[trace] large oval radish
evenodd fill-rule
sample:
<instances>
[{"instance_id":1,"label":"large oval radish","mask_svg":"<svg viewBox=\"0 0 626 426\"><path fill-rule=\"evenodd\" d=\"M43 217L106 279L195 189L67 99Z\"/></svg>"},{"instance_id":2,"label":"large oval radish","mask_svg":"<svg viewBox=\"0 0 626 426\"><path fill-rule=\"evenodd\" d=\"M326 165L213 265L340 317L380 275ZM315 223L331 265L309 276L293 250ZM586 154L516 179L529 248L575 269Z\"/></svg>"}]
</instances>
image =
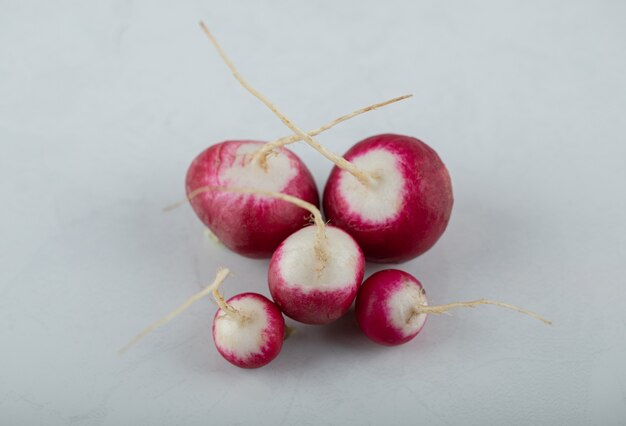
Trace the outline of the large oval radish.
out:
<instances>
[{"instance_id":1,"label":"large oval radish","mask_svg":"<svg viewBox=\"0 0 626 426\"><path fill-rule=\"evenodd\" d=\"M451 182L447 169L435 151L420 140L407 136L392 134L383 134L368 138L356 144L343 157L370 178L365 183L346 170L334 166L327 182L323 197L323 206L325 214L330 223L347 231L356 239L368 260L376 262L401 262L414 258L431 248L441 236L449 221L453 203Z\"/></svg>"},{"instance_id":2,"label":"large oval radish","mask_svg":"<svg viewBox=\"0 0 626 426\"><path fill-rule=\"evenodd\" d=\"M237 253L250 257L269 257L285 238L308 223L308 213L298 206L282 203L278 200L269 198L260 198L253 195L208 191L190 199L192 207L200 219L217 237L226 246ZM280 148L278 155L269 158L264 168L257 161L253 161L254 154L263 146L263 142L251 141L227 141L211 146L195 158L188 170L186 180L186 190L188 195L197 188L208 186L226 186L253 187L269 191L290 194L318 206L318 192L311 174L302 161L288 149Z\"/></svg>"}]
</instances>

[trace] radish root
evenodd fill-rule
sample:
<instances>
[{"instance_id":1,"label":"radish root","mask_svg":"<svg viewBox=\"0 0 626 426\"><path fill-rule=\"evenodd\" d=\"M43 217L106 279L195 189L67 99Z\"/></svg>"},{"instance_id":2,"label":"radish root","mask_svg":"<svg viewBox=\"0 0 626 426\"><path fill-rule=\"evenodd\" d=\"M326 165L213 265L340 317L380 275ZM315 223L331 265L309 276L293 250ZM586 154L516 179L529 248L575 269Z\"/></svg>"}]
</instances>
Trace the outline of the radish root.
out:
<instances>
[{"instance_id":1,"label":"radish root","mask_svg":"<svg viewBox=\"0 0 626 426\"><path fill-rule=\"evenodd\" d=\"M412 94L408 94L362 108L340 117L314 130L307 132L309 136L313 137L343 122L366 112L372 111L390 104L412 97ZM267 171L267 160L270 154L277 152L275 150L289 144L303 140L299 135L290 135L292 136L283 137L267 143L262 146L257 152L254 157L263 169Z\"/></svg>"},{"instance_id":2,"label":"radish root","mask_svg":"<svg viewBox=\"0 0 626 426\"><path fill-rule=\"evenodd\" d=\"M215 48L223 61L228 67L237 81L250 93L258 99L270 109L289 129L328 159L344 170L352 174L359 182L368 187L372 184L376 177L358 168L344 158L333 153L317 142L313 138L298 127L289 119L271 102L262 94L247 83L238 71L232 62L228 57L216 39L204 23L201 20L200 26Z\"/></svg>"},{"instance_id":3,"label":"radish root","mask_svg":"<svg viewBox=\"0 0 626 426\"><path fill-rule=\"evenodd\" d=\"M219 288L223 281L218 281L215 285L211 285L212 290L212 294L216 302L222 311L227 315L232 317L241 323L243 323L249 320L249 317L244 314L240 311L235 308L231 305L227 303L223 296L219 292Z\"/></svg>"},{"instance_id":4,"label":"radish root","mask_svg":"<svg viewBox=\"0 0 626 426\"><path fill-rule=\"evenodd\" d=\"M473 308L480 305L493 305L512 310L529 316L543 322L548 325L552 325L552 321L548 320L536 313L507 303L485 299L480 299L478 300L463 302L458 302L447 304L434 306L420 305L414 307L414 314L441 314L448 313L449 309L464 308Z\"/></svg>"},{"instance_id":5,"label":"radish root","mask_svg":"<svg viewBox=\"0 0 626 426\"><path fill-rule=\"evenodd\" d=\"M168 323L186 310L197 301L212 293L220 307L227 313L236 317L241 320L245 320L247 317L226 303L223 298L219 293L218 289L230 272L228 268L220 268L217 272L215 279L211 284L198 293L192 296L176 309L164 317L156 321L147 327L133 338L126 346L119 350L120 355L124 353L142 339L156 329Z\"/></svg>"},{"instance_id":6,"label":"radish root","mask_svg":"<svg viewBox=\"0 0 626 426\"><path fill-rule=\"evenodd\" d=\"M205 228L204 232L206 237L216 244L221 244L221 242L217 236L208 228Z\"/></svg>"},{"instance_id":7,"label":"radish root","mask_svg":"<svg viewBox=\"0 0 626 426\"><path fill-rule=\"evenodd\" d=\"M325 229L326 225L322 217L320 210L314 205L297 197L282 193L252 188L231 187L211 186L204 186L191 191L188 195L186 200L180 201L165 208L164 211L168 211L178 207L183 204L188 200L190 201L197 196L203 193L211 191L259 195L267 196L285 201L295 205L308 211L312 214L314 224L316 227L316 236L314 246L314 251L319 264L316 268L319 277L321 275L328 261L328 255L326 247L326 234Z\"/></svg>"},{"instance_id":8,"label":"radish root","mask_svg":"<svg viewBox=\"0 0 626 426\"><path fill-rule=\"evenodd\" d=\"M284 339L282 340L286 340L297 330L293 327L289 326L286 324L285 323Z\"/></svg>"}]
</instances>

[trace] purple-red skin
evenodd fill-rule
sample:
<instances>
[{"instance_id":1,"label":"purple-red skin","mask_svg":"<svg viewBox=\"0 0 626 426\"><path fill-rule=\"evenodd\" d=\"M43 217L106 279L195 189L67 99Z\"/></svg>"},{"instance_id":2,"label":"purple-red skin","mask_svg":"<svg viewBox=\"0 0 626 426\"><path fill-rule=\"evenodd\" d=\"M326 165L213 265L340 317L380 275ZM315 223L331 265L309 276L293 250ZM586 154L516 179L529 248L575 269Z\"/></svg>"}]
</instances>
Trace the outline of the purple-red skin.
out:
<instances>
[{"instance_id":1,"label":"purple-red skin","mask_svg":"<svg viewBox=\"0 0 626 426\"><path fill-rule=\"evenodd\" d=\"M324 191L323 206L325 214L330 223L343 229L352 235L361 247L368 261L384 263L399 263L415 258L430 249L444 232L448 224L453 204L451 179L445 166L435 151L423 142L413 137L393 134L382 134L367 138L351 147L344 156L346 160L351 161L373 149L382 148L396 155L401 166L401 172L404 177L404 204L397 216L382 223L373 223L366 220L346 202L339 190L339 176L346 172L335 166L331 172Z\"/></svg>"},{"instance_id":2,"label":"purple-red skin","mask_svg":"<svg viewBox=\"0 0 626 426\"><path fill-rule=\"evenodd\" d=\"M246 298L252 298L257 300L263 304L267 315L268 323L266 327L263 331L263 343L258 352L244 358L234 352L221 347L216 339L215 324L217 318L222 312L221 308L215 313L213 324L212 331L215 344L218 351L227 361L236 366L241 368L252 369L261 367L267 364L277 357L281 350L284 339L285 327L284 318L279 308L270 300L264 296L257 293L247 292L235 296L227 300L229 304L234 301Z\"/></svg>"},{"instance_id":3,"label":"purple-red skin","mask_svg":"<svg viewBox=\"0 0 626 426\"><path fill-rule=\"evenodd\" d=\"M217 237L226 247L239 254L253 258L269 258L278 245L291 234L309 223L309 212L292 204L276 199L252 195L213 191L207 191L194 197L190 202L194 210L200 219ZM243 161L243 158L236 158L235 154L239 146L244 143L254 143L262 146L263 142L244 140L222 142L211 146L195 157L188 170L186 180L186 194L205 186L229 186L229 181L220 177L221 167L232 165L235 161ZM297 173L280 192L294 196L319 206L319 195L313 178L307 167L293 152L283 148L280 154L288 157Z\"/></svg>"},{"instance_id":4,"label":"purple-red skin","mask_svg":"<svg viewBox=\"0 0 626 426\"><path fill-rule=\"evenodd\" d=\"M381 345L394 346L403 344L411 340L422 330L425 323L416 331L408 335L394 325L390 318L390 311L387 303L393 294L405 286L414 286L423 293L423 288L420 282L414 277L406 272L395 269L388 269L377 272L364 281L356 297L355 310L357 322L359 326L369 339Z\"/></svg>"},{"instance_id":5,"label":"purple-red skin","mask_svg":"<svg viewBox=\"0 0 626 426\"><path fill-rule=\"evenodd\" d=\"M281 244L275 252L271 259L268 274L269 289L273 299L285 315L297 321L308 324L321 325L330 323L338 319L348 311L354 300L363 278L365 261L362 251L359 247L356 267L357 272L352 283L344 288L332 290L320 290L304 291L297 287L287 284L279 269L280 258L284 255Z\"/></svg>"}]
</instances>

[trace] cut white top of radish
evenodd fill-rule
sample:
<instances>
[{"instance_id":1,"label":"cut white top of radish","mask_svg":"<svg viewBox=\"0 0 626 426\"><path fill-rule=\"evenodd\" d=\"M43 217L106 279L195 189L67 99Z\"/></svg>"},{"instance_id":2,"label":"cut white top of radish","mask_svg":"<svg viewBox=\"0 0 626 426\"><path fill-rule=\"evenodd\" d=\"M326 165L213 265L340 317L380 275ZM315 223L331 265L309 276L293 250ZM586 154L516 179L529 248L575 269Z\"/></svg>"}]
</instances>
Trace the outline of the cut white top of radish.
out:
<instances>
[{"instance_id":1,"label":"cut white top of radish","mask_svg":"<svg viewBox=\"0 0 626 426\"><path fill-rule=\"evenodd\" d=\"M286 155L269 156L268 161L268 171L263 170L257 161L251 161L254 154L259 149L260 145L253 143L242 143L237 149L236 153L237 159L230 167L224 169L221 174L222 178L228 186L247 187L256 188L270 191L279 192L283 190L287 185L296 175L298 170L293 167L291 159Z\"/></svg>"},{"instance_id":2,"label":"cut white top of radish","mask_svg":"<svg viewBox=\"0 0 626 426\"><path fill-rule=\"evenodd\" d=\"M281 273L287 284L297 284L301 290L328 290L341 289L354 284L357 271L358 246L348 234L336 228L326 226L326 245L328 260L320 276L317 271L318 260L314 251L314 244L316 236L316 229L314 225L302 229L288 238L282 246L282 254L279 265Z\"/></svg>"},{"instance_id":3,"label":"cut white top of radish","mask_svg":"<svg viewBox=\"0 0 626 426\"><path fill-rule=\"evenodd\" d=\"M352 163L358 168L366 172L373 172L378 174L379 178L374 181L372 186L367 187L362 184L350 173L342 171L339 176L339 187L341 195L345 198L351 208L352 212L357 214L366 222L384 222L395 217L401 210L403 203L402 193L404 184L398 159L394 154L384 149L374 149L352 159Z\"/></svg>"},{"instance_id":4,"label":"cut white top of radish","mask_svg":"<svg viewBox=\"0 0 626 426\"><path fill-rule=\"evenodd\" d=\"M232 307L241 312L249 319L242 323L237 319L223 312L216 318L215 333L215 342L224 350L233 352L236 356L244 358L259 352L263 344L262 338L263 334L263 330L267 327L268 321L265 306L258 301L252 298L242 298L228 302Z\"/></svg>"},{"instance_id":5,"label":"cut white top of radish","mask_svg":"<svg viewBox=\"0 0 626 426\"><path fill-rule=\"evenodd\" d=\"M415 315L414 308L419 305L427 305L427 301L422 291L414 285L406 284L394 292L388 300L387 307L390 319L395 328L400 331L406 336L414 334L423 326L426 319L426 314Z\"/></svg>"}]
</instances>

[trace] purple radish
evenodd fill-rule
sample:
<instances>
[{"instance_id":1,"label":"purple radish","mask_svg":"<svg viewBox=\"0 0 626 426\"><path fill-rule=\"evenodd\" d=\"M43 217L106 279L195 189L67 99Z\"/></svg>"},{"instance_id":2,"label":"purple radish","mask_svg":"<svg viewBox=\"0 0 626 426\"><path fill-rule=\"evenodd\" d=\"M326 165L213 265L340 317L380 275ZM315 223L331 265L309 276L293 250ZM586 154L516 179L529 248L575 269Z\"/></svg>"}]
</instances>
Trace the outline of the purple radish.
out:
<instances>
[{"instance_id":1,"label":"purple radish","mask_svg":"<svg viewBox=\"0 0 626 426\"><path fill-rule=\"evenodd\" d=\"M338 167L333 168L326 184L323 199L324 212L331 223L350 233L360 245L368 261L394 263L409 260L424 253L434 245L447 227L453 204L451 181L447 169L435 151L420 140L407 136L391 134L384 134L368 138L356 144L344 156L369 179L364 179Z\"/></svg>"}]
</instances>

